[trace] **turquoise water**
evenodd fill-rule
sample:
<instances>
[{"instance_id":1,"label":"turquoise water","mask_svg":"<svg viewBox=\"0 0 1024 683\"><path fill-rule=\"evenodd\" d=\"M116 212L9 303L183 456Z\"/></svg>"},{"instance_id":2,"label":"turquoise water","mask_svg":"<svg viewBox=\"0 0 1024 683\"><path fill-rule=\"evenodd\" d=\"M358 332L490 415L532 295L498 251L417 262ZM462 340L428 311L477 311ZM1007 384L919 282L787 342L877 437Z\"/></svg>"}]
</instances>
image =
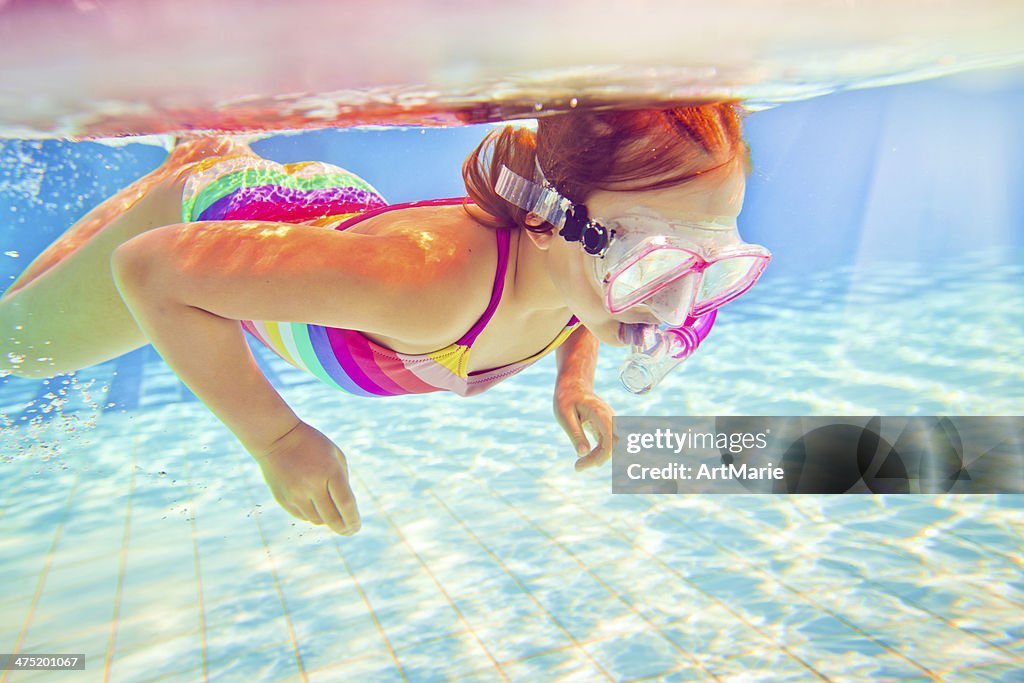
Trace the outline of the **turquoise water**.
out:
<instances>
[{"instance_id":1,"label":"turquoise water","mask_svg":"<svg viewBox=\"0 0 1024 683\"><path fill-rule=\"evenodd\" d=\"M260 365L297 412L345 449L364 524L358 535L345 539L292 519L273 500L252 460L149 348L46 383L6 377L0 387L2 486L0 493L0 651L87 654L86 672L0 674L0 681L749 681L1020 681L1024 676L1023 496L611 496L610 467L576 474L568 440L550 416L554 365L550 360L472 400L440 394L375 401L334 392L257 347ZM617 384L622 351L604 350L598 369L597 391L623 415L1024 415L1024 306L1019 127L998 128L1020 95L966 98L937 86L832 97L752 115L747 124L757 164L741 224L748 239L770 245L777 259L759 287L723 311L706 345L653 394L635 398ZM4 143L7 208L59 202L51 197L102 196L103 164L130 175L158 162L161 152ZM19 216L4 235L3 250L24 249L12 262L27 262L32 227ZM394 202L421 188L387 184L358 168ZM263 140L256 149L284 156L301 140ZM350 156L353 136L374 149L382 132L367 131L344 138ZM408 139L430 136L414 130L396 152L431 156ZM830 150L821 145L822 130L845 131ZM960 129L975 130L969 143L939 132ZM61 176L43 154L65 154ZM914 106L933 113L927 125Z\"/></svg>"}]
</instances>

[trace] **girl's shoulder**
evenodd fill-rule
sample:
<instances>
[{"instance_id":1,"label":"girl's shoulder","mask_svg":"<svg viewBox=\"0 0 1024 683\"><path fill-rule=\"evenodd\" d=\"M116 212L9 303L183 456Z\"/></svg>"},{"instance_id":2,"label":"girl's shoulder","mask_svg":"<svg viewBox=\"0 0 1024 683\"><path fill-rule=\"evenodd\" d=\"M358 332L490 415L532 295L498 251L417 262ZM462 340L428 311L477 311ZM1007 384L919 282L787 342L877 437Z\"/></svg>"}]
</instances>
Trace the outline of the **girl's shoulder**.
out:
<instances>
[{"instance_id":1,"label":"girl's shoulder","mask_svg":"<svg viewBox=\"0 0 1024 683\"><path fill-rule=\"evenodd\" d=\"M410 252L419 254L425 274L441 275L451 283L469 284L461 279L489 272L493 274L497 258L497 243L495 231L478 223L460 204L436 206L412 206L378 214L357 223L344 232L372 235L414 247Z\"/></svg>"},{"instance_id":2,"label":"girl's shoulder","mask_svg":"<svg viewBox=\"0 0 1024 683\"><path fill-rule=\"evenodd\" d=\"M443 346L442 341L458 338L477 321L490 302L498 263L497 233L473 219L460 204L443 206L415 206L382 213L355 224L345 232L377 236L392 243L396 257L394 275L395 281L396 312L401 312L415 333L414 337L427 351ZM413 348L404 340L398 343L407 347L399 350L413 352Z\"/></svg>"}]
</instances>

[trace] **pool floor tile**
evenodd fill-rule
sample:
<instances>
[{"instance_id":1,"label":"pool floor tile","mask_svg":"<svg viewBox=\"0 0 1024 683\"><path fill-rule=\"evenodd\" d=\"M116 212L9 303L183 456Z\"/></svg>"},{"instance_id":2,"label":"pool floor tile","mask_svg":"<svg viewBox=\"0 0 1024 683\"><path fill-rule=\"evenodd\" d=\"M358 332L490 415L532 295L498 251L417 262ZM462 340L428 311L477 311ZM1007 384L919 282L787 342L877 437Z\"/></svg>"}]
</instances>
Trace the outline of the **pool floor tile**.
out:
<instances>
[{"instance_id":1,"label":"pool floor tile","mask_svg":"<svg viewBox=\"0 0 1024 683\"><path fill-rule=\"evenodd\" d=\"M531 658L546 652L568 648L574 645L569 635L550 616L537 614L509 621L499 619L474 625L474 633L502 666Z\"/></svg>"},{"instance_id":2,"label":"pool floor tile","mask_svg":"<svg viewBox=\"0 0 1024 683\"><path fill-rule=\"evenodd\" d=\"M452 635L432 640L423 641L396 651L398 659L409 681L443 680L448 677L457 678L479 670L489 670L497 667L493 657L477 639L467 632L463 631Z\"/></svg>"},{"instance_id":3,"label":"pool floor tile","mask_svg":"<svg viewBox=\"0 0 1024 683\"><path fill-rule=\"evenodd\" d=\"M502 670L512 683L536 683L540 681L556 681L570 683L591 683L614 680L590 655L580 648L569 648L502 665Z\"/></svg>"},{"instance_id":4,"label":"pool floor tile","mask_svg":"<svg viewBox=\"0 0 1024 683\"><path fill-rule=\"evenodd\" d=\"M631 633L627 633L602 641L588 643L582 646L616 681L655 677L675 670L682 664L693 666L698 663L684 651L680 650L675 642L656 630L643 630Z\"/></svg>"}]
</instances>

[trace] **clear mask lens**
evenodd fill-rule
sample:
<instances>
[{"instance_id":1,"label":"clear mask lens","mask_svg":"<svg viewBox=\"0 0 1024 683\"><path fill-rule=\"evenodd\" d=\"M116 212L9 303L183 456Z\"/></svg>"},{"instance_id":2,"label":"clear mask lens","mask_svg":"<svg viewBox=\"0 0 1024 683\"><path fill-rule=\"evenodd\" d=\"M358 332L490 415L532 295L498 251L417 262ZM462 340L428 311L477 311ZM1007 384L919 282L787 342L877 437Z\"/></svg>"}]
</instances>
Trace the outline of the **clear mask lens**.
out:
<instances>
[{"instance_id":1,"label":"clear mask lens","mask_svg":"<svg viewBox=\"0 0 1024 683\"><path fill-rule=\"evenodd\" d=\"M754 284L767 262L767 258L751 255L727 257L712 263L704 270L700 288L694 304L694 313L698 315L719 307L741 295Z\"/></svg>"},{"instance_id":2,"label":"clear mask lens","mask_svg":"<svg viewBox=\"0 0 1024 683\"><path fill-rule=\"evenodd\" d=\"M756 272L761 260L756 257L744 256L725 258L710 264L704 271L700 294L697 300L701 303L725 296L734 291L742 288Z\"/></svg>"},{"instance_id":3,"label":"clear mask lens","mask_svg":"<svg viewBox=\"0 0 1024 683\"><path fill-rule=\"evenodd\" d=\"M696 264L698 257L693 253L678 249L659 249L646 254L619 272L611 276L609 284L609 297L612 307L623 310L642 301L659 289L684 276L692 270Z\"/></svg>"}]
</instances>

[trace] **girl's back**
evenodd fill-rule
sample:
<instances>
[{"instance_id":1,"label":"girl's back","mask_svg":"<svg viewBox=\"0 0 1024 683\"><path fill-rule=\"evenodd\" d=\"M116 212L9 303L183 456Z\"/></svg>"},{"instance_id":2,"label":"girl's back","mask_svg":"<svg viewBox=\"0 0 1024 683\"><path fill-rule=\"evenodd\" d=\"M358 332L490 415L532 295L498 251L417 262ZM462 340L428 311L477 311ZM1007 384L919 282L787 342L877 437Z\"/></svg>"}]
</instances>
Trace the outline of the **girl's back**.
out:
<instances>
[{"instance_id":1,"label":"girl's back","mask_svg":"<svg viewBox=\"0 0 1024 683\"><path fill-rule=\"evenodd\" d=\"M393 335L380 334L378 326L362 330L342 329L305 322L242 321L246 330L289 362L330 385L358 395L379 396L447 390L464 395L476 394L517 373L563 342L578 323L563 313L532 321L509 295L516 275L518 236L508 230L492 230L481 225L464 210L462 197L389 206L372 186L344 169L318 162L282 165L251 155L207 159L196 166L186 185L183 200L184 221L262 220L296 223L381 239L408 239L422 246L425 261L444 264L446 287L417 287L417 308L436 312L437 327L429 332L412 320L395 320ZM417 276L416 262L395 262L391 277ZM395 310L405 302L382 302L382 309ZM455 297L451 295L451 283L460 283Z\"/></svg>"}]
</instances>

